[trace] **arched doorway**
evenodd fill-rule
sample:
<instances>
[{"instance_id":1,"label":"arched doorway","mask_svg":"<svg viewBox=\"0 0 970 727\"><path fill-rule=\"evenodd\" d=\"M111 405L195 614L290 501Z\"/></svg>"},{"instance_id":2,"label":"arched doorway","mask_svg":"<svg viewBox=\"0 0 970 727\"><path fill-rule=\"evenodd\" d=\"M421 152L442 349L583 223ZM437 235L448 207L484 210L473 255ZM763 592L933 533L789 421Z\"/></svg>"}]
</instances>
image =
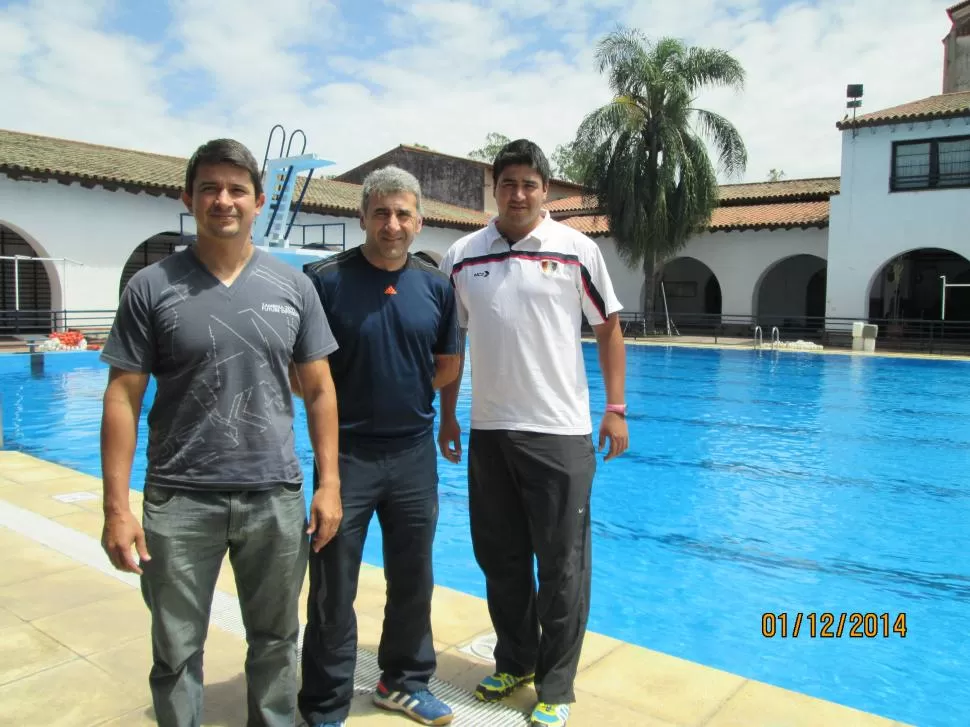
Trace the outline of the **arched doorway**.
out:
<instances>
[{"instance_id":1,"label":"arched doorway","mask_svg":"<svg viewBox=\"0 0 970 727\"><path fill-rule=\"evenodd\" d=\"M809 318L824 318L826 313L827 267L817 271L809 280L806 291L806 316Z\"/></svg>"},{"instance_id":2,"label":"arched doorway","mask_svg":"<svg viewBox=\"0 0 970 727\"><path fill-rule=\"evenodd\" d=\"M765 270L755 287L753 305L758 324L766 331L775 326L782 330L801 329L807 331L824 328L827 272L827 260L811 254L799 254L781 260Z\"/></svg>"},{"instance_id":3,"label":"arched doorway","mask_svg":"<svg viewBox=\"0 0 970 727\"><path fill-rule=\"evenodd\" d=\"M184 246L187 241L178 232L164 232L156 235L140 244L129 257L122 271L119 290L119 297L134 274L145 267L161 260Z\"/></svg>"},{"instance_id":4,"label":"arched doorway","mask_svg":"<svg viewBox=\"0 0 970 727\"><path fill-rule=\"evenodd\" d=\"M59 293L56 274L52 285L51 274L52 265L50 261L31 261L30 258L46 258L46 254L35 249L25 236L10 226L0 222L0 334L36 334L49 333L54 327L55 309L55 293Z\"/></svg>"},{"instance_id":5,"label":"arched doorway","mask_svg":"<svg viewBox=\"0 0 970 727\"><path fill-rule=\"evenodd\" d=\"M921 248L904 253L889 260L877 271L870 285L868 297L870 321L882 321L888 325L907 320L941 321L943 291L941 277L945 275L948 283L970 283L970 260L956 253L941 248ZM946 290L946 320L970 322L970 288L951 288Z\"/></svg>"},{"instance_id":6,"label":"arched doorway","mask_svg":"<svg viewBox=\"0 0 970 727\"><path fill-rule=\"evenodd\" d=\"M722 310L722 298L720 284L715 274L706 264L692 257L678 257L665 264L662 275L655 289L654 311L657 317L658 325L664 320L665 304L667 313L678 329L699 325L706 326L719 323ZM640 297L642 303L645 293L645 286L642 286Z\"/></svg>"}]
</instances>

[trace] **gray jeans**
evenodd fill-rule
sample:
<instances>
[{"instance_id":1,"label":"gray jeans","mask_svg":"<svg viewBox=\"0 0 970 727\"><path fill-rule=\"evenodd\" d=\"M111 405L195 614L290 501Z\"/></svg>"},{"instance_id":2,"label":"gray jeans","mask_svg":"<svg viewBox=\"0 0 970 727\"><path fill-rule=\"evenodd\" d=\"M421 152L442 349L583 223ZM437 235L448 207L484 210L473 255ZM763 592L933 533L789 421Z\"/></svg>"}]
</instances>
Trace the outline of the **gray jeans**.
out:
<instances>
[{"instance_id":1,"label":"gray jeans","mask_svg":"<svg viewBox=\"0 0 970 727\"><path fill-rule=\"evenodd\" d=\"M149 679L157 721L161 727L197 727L201 723L203 699L203 651L216 581L227 550L232 565L248 646L245 668L248 696L248 727L292 727L296 719L297 677L298 601L307 568L308 548L305 501L302 488L282 487L256 492L203 493L146 485L143 522L150 561L143 562L142 593L152 616L153 665Z\"/></svg>"}]
</instances>

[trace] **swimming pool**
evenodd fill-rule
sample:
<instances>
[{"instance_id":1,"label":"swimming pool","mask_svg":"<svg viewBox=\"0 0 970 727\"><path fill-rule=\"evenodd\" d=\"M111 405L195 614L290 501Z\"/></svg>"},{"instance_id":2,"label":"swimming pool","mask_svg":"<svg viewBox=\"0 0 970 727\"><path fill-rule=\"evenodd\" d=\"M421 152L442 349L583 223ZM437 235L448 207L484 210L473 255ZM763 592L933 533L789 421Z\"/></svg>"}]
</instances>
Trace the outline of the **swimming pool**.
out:
<instances>
[{"instance_id":1,"label":"swimming pool","mask_svg":"<svg viewBox=\"0 0 970 727\"><path fill-rule=\"evenodd\" d=\"M959 724L970 711L970 563L965 556L970 528L970 397L962 395L969 365L960 362L629 346L628 393L632 447L620 460L600 465L593 496L595 574L590 628L611 636L728 671L925 727ZM97 475L100 402L106 372L93 353L48 355L43 376L31 376L27 356L0 356L5 445ZM483 597L485 588L473 560L468 534L464 468L441 461L441 524L435 550L436 578L443 584ZM858 622L859 639L848 637L855 620L847 616L841 637L821 638L823 620L816 616L813 636L809 614L833 613L833 635L841 613L876 614ZM595 413L605 405L594 346L586 347ZM763 619L764 613L788 614L788 638L762 636L763 623L781 632L781 618ZM365 551L366 562L381 564L379 529L373 527ZM459 408L467 447L468 379ZM134 482L144 474L142 432ZM309 446L303 433L300 452L309 472ZM892 628L905 613L905 638ZM803 614L798 637L792 635L798 613Z\"/></svg>"}]
</instances>

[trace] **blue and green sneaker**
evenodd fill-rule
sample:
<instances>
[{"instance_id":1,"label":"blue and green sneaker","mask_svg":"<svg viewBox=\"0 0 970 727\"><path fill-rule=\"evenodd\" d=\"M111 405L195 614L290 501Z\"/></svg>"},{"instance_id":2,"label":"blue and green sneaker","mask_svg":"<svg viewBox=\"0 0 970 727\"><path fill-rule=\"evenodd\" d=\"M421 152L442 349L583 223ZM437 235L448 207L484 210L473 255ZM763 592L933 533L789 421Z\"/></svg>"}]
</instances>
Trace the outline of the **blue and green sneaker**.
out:
<instances>
[{"instance_id":1,"label":"blue and green sneaker","mask_svg":"<svg viewBox=\"0 0 970 727\"><path fill-rule=\"evenodd\" d=\"M534 709L530 718L530 727L565 727L570 711L569 704L548 704L543 702L539 702Z\"/></svg>"},{"instance_id":2,"label":"blue and green sneaker","mask_svg":"<svg viewBox=\"0 0 970 727\"><path fill-rule=\"evenodd\" d=\"M519 687L531 683L534 679L534 674L520 676L502 672L497 672L482 680L476 688L475 695L480 701L489 702L500 700L508 696Z\"/></svg>"}]
</instances>

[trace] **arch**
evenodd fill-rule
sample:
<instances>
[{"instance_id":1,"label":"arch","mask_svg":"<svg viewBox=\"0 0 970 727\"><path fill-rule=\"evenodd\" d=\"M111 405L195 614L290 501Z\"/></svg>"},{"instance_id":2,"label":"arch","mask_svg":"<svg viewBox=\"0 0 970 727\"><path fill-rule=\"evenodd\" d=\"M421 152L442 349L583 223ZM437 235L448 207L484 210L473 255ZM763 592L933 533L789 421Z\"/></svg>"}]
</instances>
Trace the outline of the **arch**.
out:
<instances>
[{"instance_id":1,"label":"arch","mask_svg":"<svg viewBox=\"0 0 970 727\"><path fill-rule=\"evenodd\" d=\"M867 288L868 316L872 321L928 320L941 321L942 286L940 276L945 275L948 283L970 283L970 260L960 254L944 248L913 248L892 257L878 267L871 277ZM953 288L946 291L946 321L970 321L970 288Z\"/></svg>"},{"instance_id":2,"label":"arch","mask_svg":"<svg viewBox=\"0 0 970 727\"><path fill-rule=\"evenodd\" d=\"M816 255L801 253L780 259L765 269L754 286L752 306L758 324L764 328L768 327L813 329L824 327L826 302L827 260Z\"/></svg>"},{"instance_id":3,"label":"arch","mask_svg":"<svg viewBox=\"0 0 970 727\"><path fill-rule=\"evenodd\" d=\"M422 250L413 254L416 256L435 266L439 266L442 259L442 255L436 251L430 250Z\"/></svg>"},{"instance_id":4,"label":"arch","mask_svg":"<svg viewBox=\"0 0 970 727\"><path fill-rule=\"evenodd\" d=\"M56 262L49 260L30 262L7 260L0 260L0 331L7 333L49 333L54 327L53 312L63 310L64 300L61 276L59 275ZM44 247L19 227L0 219L0 257L24 256L34 258L50 258L51 256Z\"/></svg>"},{"instance_id":5,"label":"arch","mask_svg":"<svg viewBox=\"0 0 970 727\"><path fill-rule=\"evenodd\" d=\"M664 293L666 297L666 307L672 320L679 329L701 324L708 325L719 322L722 311L722 298L720 282L714 272L703 262L696 258L685 256L672 259L664 265L662 275L655 289L654 309L658 316L658 321L662 320L664 312ZM645 301L645 283L641 286L640 295L641 307Z\"/></svg>"},{"instance_id":6,"label":"arch","mask_svg":"<svg viewBox=\"0 0 970 727\"><path fill-rule=\"evenodd\" d=\"M119 288L119 298L133 275L140 270L165 258L186 244L186 240L177 232L163 232L155 235L138 245L128 258L122 270Z\"/></svg>"}]
</instances>

